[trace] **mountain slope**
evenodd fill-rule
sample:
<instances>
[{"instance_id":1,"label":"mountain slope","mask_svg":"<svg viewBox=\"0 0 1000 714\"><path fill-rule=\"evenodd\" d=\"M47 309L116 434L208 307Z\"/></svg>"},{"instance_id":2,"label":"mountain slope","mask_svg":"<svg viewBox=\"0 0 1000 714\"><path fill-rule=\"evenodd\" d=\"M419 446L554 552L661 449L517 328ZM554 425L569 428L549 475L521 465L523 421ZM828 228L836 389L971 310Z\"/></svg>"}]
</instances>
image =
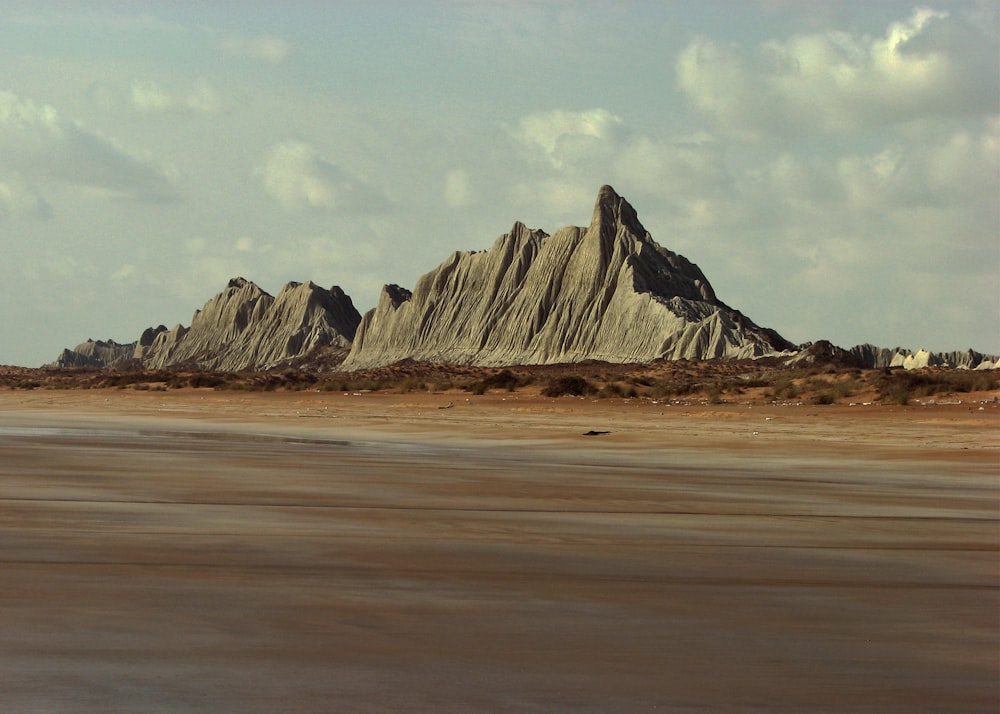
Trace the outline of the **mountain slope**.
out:
<instances>
[{"instance_id":1,"label":"mountain slope","mask_svg":"<svg viewBox=\"0 0 1000 714\"><path fill-rule=\"evenodd\" d=\"M878 347L869 343L852 347L850 352L863 367L878 369L900 367L907 369L917 369L930 366L971 369L996 369L1000 364L1000 357L981 353L975 350L943 352L931 352L923 349L915 351L899 347L892 349Z\"/></svg>"},{"instance_id":2,"label":"mountain slope","mask_svg":"<svg viewBox=\"0 0 1000 714\"><path fill-rule=\"evenodd\" d=\"M361 317L349 297L337 285L327 291L311 282L304 283L290 282L274 297L244 278L235 278L219 293L194 314L190 328L178 325L171 329L162 326L146 329L137 341L126 344L88 340L72 350L64 350L52 367L110 367L127 365L149 369L177 367L227 371L261 370L302 358L317 348L324 347L346 354Z\"/></svg>"},{"instance_id":3,"label":"mountain slope","mask_svg":"<svg viewBox=\"0 0 1000 714\"><path fill-rule=\"evenodd\" d=\"M349 347L360 318L349 297L337 286L328 291L311 282L303 283L290 282L274 297L243 277L230 280L226 289L206 303L193 317L190 327L177 326L157 334L148 346L137 346L135 355L147 369L184 365L203 369L233 371L264 369L305 354L319 346Z\"/></svg>"},{"instance_id":4,"label":"mountain slope","mask_svg":"<svg viewBox=\"0 0 1000 714\"><path fill-rule=\"evenodd\" d=\"M89 339L72 349L65 349L50 366L75 368L84 367L113 367L126 363L132 359L136 343L121 344L111 340L106 341Z\"/></svg>"},{"instance_id":5,"label":"mountain slope","mask_svg":"<svg viewBox=\"0 0 1000 714\"><path fill-rule=\"evenodd\" d=\"M356 369L386 365L405 359L485 366L571 362L592 359L614 362L639 362L657 359L697 359L753 357L795 347L771 330L763 329L719 300L702 272L687 259L656 244L639 222L634 209L608 185L599 192L589 228L565 227L550 235L517 223L486 252L458 252L418 281L412 293L396 286L386 286L376 308L364 316L343 369Z\"/></svg>"}]
</instances>

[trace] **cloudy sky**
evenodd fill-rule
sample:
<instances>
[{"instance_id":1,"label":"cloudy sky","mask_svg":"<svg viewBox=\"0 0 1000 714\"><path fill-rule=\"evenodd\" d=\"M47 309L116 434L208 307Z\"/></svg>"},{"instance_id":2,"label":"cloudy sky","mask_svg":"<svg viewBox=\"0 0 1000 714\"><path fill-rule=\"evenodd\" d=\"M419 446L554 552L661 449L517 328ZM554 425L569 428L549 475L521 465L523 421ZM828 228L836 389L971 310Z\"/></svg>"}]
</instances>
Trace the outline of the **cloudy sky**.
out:
<instances>
[{"instance_id":1,"label":"cloudy sky","mask_svg":"<svg viewBox=\"0 0 1000 714\"><path fill-rule=\"evenodd\" d=\"M87 338L132 341L147 325L189 323L193 312L239 274L273 293L292 280L342 285L362 312L373 306L384 282L409 286L454 251L487 248L517 220L547 230L588 223L598 188L608 182L631 202L654 240L700 264L721 299L792 340L1000 352L1000 16L995 2L814 2L790 0L708 2L408 1L57 2L4 0L0 16L0 364L40 365Z\"/></svg>"}]
</instances>

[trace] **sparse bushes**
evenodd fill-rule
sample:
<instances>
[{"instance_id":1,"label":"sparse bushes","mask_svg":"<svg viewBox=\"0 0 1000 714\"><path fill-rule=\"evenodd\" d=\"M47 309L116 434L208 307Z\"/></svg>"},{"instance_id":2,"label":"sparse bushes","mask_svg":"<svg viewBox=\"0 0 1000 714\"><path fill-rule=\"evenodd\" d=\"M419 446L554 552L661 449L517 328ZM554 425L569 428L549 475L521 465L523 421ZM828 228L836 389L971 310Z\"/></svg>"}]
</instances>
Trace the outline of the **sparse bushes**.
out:
<instances>
[{"instance_id":1,"label":"sparse bushes","mask_svg":"<svg viewBox=\"0 0 1000 714\"><path fill-rule=\"evenodd\" d=\"M380 391L386 387L387 383L382 380L364 377L345 377L342 379L322 383L317 387L320 391L361 392L365 391L368 392Z\"/></svg>"},{"instance_id":2,"label":"sparse bushes","mask_svg":"<svg viewBox=\"0 0 1000 714\"><path fill-rule=\"evenodd\" d=\"M679 362L669 364L631 365L586 364L525 366L507 369L495 369L441 365L406 364L350 373L284 367L267 372L224 372L200 370L192 366L170 370L128 370L85 368L0 368L0 389L129 389L139 391L157 391L187 388L251 391L293 391L305 389L346 392L379 391L409 392L431 390L438 392L460 389L476 394L502 390L512 392L536 383L544 396L573 395L615 399L642 398L656 400L713 402L765 399L769 401L818 404L843 403L849 396L889 404L907 404L932 398L961 399L965 393L997 392L1000 372L929 367L916 370L897 368L876 370L787 368L779 364L721 362L700 364Z\"/></svg>"},{"instance_id":3,"label":"sparse bushes","mask_svg":"<svg viewBox=\"0 0 1000 714\"><path fill-rule=\"evenodd\" d=\"M800 388L793 378L786 376L778 376L772 384L767 396L775 400L796 400L800 395Z\"/></svg>"},{"instance_id":4,"label":"sparse bushes","mask_svg":"<svg viewBox=\"0 0 1000 714\"><path fill-rule=\"evenodd\" d=\"M883 370L878 380L879 398L883 402L902 405L908 404L911 399L977 391L994 391L1000 386L995 371L983 371L948 369L939 369L906 371L901 369Z\"/></svg>"},{"instance_id":5,"label":"sparse bushes","mask_svg":"<svg viewBox=\"0 0 1000 714\"><path fill-rule=\"evenodd\" d=\"M427 391L426 383L421 379L417 377L409 377L402 380L397 387L397 391L401 393L407 393L416 391L421 392Z\"/></svg>"},{"instance_id":6,"label":"sparse bushes","mask_svg":"<svg viewBox=\"0 0 1000 714\"><path fill-rule=\"evenodd\" d=\"M542 395L548 397L571 396L584 396L594 394L598 391L591 383L581 376L575 375L563 376L552 379L542 390Z\"/></svg>"},{"instance_id":7,"label":"sparse bushes","mask_svg":"<svg viewBox=\"0 0 1000 714\"><path fill-rule=\"evenodd\" d=\"M624 397L624 389L618 384L614 382L608 382L598 393L598 398L605 398Z\"/></svg>"},{"instance_id":8,"label":"sparse bushes","mask_svg":"<svg viewBox=\"0 0 1000 714\"><path fill-rule=\"evenodd\" d=\"M190 376L188 382L188 386L196 388L218 388L227 382L225 375L213 373L198 373Z\"/></svg>"},{"instance_id":9,"label":"sparse bushes","mask_svg":"<svg viewBox=\"0 0 1000 714\"><path fill-rule=\"evenodd\" d=\"M519 387L529 383L509 370L505 369L497 373L487 375L481 379L473 381L465 386L465 390L479 395L484 394L491 389L504 389L510 392L514 391Z\"/></svg>"},{"instance_id":10,"label":"sparse bushes","mask_svg":"<svg viewBox=\"0 0 1000 714\"><path fill-rule=\"evenodd\" d=\"M657 399L676 398L686 396L691 394L699 389L701 386L687 378L669 378L652 382L647 392L648 396Z\"/></svg>"}]
</instances>

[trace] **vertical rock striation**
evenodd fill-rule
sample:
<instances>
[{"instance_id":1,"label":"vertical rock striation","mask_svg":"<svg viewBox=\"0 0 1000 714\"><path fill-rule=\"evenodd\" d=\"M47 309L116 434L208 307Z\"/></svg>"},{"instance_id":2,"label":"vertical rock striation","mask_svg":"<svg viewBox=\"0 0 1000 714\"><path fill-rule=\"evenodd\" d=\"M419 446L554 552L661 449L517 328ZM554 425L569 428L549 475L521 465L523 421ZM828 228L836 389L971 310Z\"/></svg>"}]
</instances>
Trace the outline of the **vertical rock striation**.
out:
<instances>
[{"instance_id":1,"label":"vertical rock striation","mask_svg":"<svg viewBox=\"0 0 1000 714\"><path fill-rule=\"evenodd\" d=\"M265 369L305 354L321 345L348 348L361 317L346 294L337 286L327 291L311 282L304 283L290 282L274 297L243 277L230 280L226 289L194 314L190 327L178 326L159 332L148 346L142 347L141 361L148 369L183 365L211 370L237 371Z\"/></svg>"},{"instance_id":2,"label":"vertical rock striation","mask_svg":"<svg viewBox=\"0 0 1000 714\"><path fill-rule=\"evenodd\" d=\"M795 348L774 331L759 327L743 315L719 301L701 270L685 258L656 244L640 223L634 209L609 186L600 188L589 228L565 227L550 235L517 223L486 252L458 252L419 279L412 293L395 286L386 286L377 307L364 316L343 369L359 369L391 364L405 359L479 366L573 362L593 359L619 363L667 359L745 358Z\"/></svg>"}]
</instances>

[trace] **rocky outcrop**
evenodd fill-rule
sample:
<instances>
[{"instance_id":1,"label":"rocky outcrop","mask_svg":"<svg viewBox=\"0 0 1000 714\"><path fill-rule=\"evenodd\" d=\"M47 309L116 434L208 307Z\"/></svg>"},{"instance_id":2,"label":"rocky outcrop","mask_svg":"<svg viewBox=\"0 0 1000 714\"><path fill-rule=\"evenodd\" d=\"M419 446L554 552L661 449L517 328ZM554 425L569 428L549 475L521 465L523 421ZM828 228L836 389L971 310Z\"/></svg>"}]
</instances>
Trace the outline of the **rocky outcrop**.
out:
<instances>
[{"instance_id":1,"label":"rocky outcrop","mask_svg":"<svg viewBox=\"0 0 1000 714\"><path fill-rule=\"evenodd\" d=\"M403 360L486 366L559 363L592 360L627 363L664 359L749 358L795 348L774 331L762 328L720 301L701 270L687 259L656 244L640 223L633 208L608 185L600 189L589 228L565 227L550 235L518 223L485 252L456 252L435 270L420 277L412 293L397 286L386 286L376 307L364 316L343 369L358 369L387 365Z\"/></svg>"},{"instance_id":2,"label":"rocky outcrop","mask_svg":"<svg viewBox=\"0 0 1000 714\"><path fill-rule=\"evenodd\" d=\"M147 347L143 348L141 359L146 368L160 368L183 365L211 370L236 371L266 369L301 356L321 346L349 347L361 317L348 296L337 286L327 291L311 282L304 283L290 282L274 297L243 277L231 281L225 290L205 304L193 317L190 327L179 326L158 333Z\"/></svg>"},{"instance_id":3,"label":"rocky outcrop","mask_svg":"<svg viewBox=\"0 0 1000 714\"><path fill-rule=\"evenodd\" d=\"M89 339L72 349L64 349L57 359L49 366L78 368L83 367L116 367L128 362L132 359L136 343L121 344L112 340L105 341Z\"/></svg>"},{"instance_id":4,"label":"rocky outcrop","mask_svg":"<svg viewBox=\"0 0 1000 714\"><path fill-rule=\"evenodd\" d=\"M253 283L242 278L230 280L225 290L207 302L203 308L195 313L189 328L179 324L169 330L163 325L145 330L137 341L126 345L89 341L72 350L64 350L55 366L77 366L113 367L127 362L148 369L179 367L226 371L263 370L303 358L319 348L340 351L340 355L326 356L326 361L338 362L346 355L361 317L349 297L336 285L328 291L312 283L289 282L276 296L272 296Z\"/></svg>"},{"instance_id":5,"label":"rocky outcrop","mask_svg":"<svg viewBox=\"0 0 1000 714\"><path fill-rule=\"evenodd\" d=\"M282 368L359 370L410 361L489 367L580 362L594 360L616 363L773 357L777 363L872 368L943 366L976 369L997 369L1000 358L971 350L946 353L882 348L867 344L845 350L823 340L798 347L719 300L705 275L692 261L657 244L640 223L634 209L608 185L600 189L589 226L561 228L551 235L518 222L487 251L457 252L418 280L412 291L395 285L385 285L377 306L362 317L339 286L326 290L312 283L290 282L274 297L243 277L231 280L225 290L196 311L190 326L148 328L133 344L89 340L61 354L52 367L175 368L234 371Z\"/></svg>"},{"instance_id":6,"label":"rocky outcrop","mask_svg":"<svg viewBox=\"0 0 1000 714\"><path fill-rule=\"evenodd\" d=\"M861 359L851 351L839 347L826 340L821 340L801 345L799 351L784 359L783 363L787 366L830 365L840 368L858 368L863 366Z\"/></svg>"},{"instance_id":7,"label":"rocky outcrop","mask_svg":"<svg viewBox=\"0 0 1000 714\"><path fill-rule=\"evenodd\" d=\"M138 341L134 344L133 358L141 363L148 350L157 338L159 334L167 332L167 327L162 324L155 328L150 327L144 330Z\"/></svg>"},{"instance_id":8,"label":"rocky outcrop","mask_svg":"<svg viewBox=\"0 0 1000 714\"><path fill-rule=\"evenodd\" d=\"M931 352L923 349L915 351L898 347L892 349L878 347L868 343L853 347L850 351L863 367L880 369L901 367L905 369L916 369L931 366L971 369L994 369L1000 366L1000 356L984 354L971 349L963 351L939 352Z\"/></svg>"}]
</instances>

